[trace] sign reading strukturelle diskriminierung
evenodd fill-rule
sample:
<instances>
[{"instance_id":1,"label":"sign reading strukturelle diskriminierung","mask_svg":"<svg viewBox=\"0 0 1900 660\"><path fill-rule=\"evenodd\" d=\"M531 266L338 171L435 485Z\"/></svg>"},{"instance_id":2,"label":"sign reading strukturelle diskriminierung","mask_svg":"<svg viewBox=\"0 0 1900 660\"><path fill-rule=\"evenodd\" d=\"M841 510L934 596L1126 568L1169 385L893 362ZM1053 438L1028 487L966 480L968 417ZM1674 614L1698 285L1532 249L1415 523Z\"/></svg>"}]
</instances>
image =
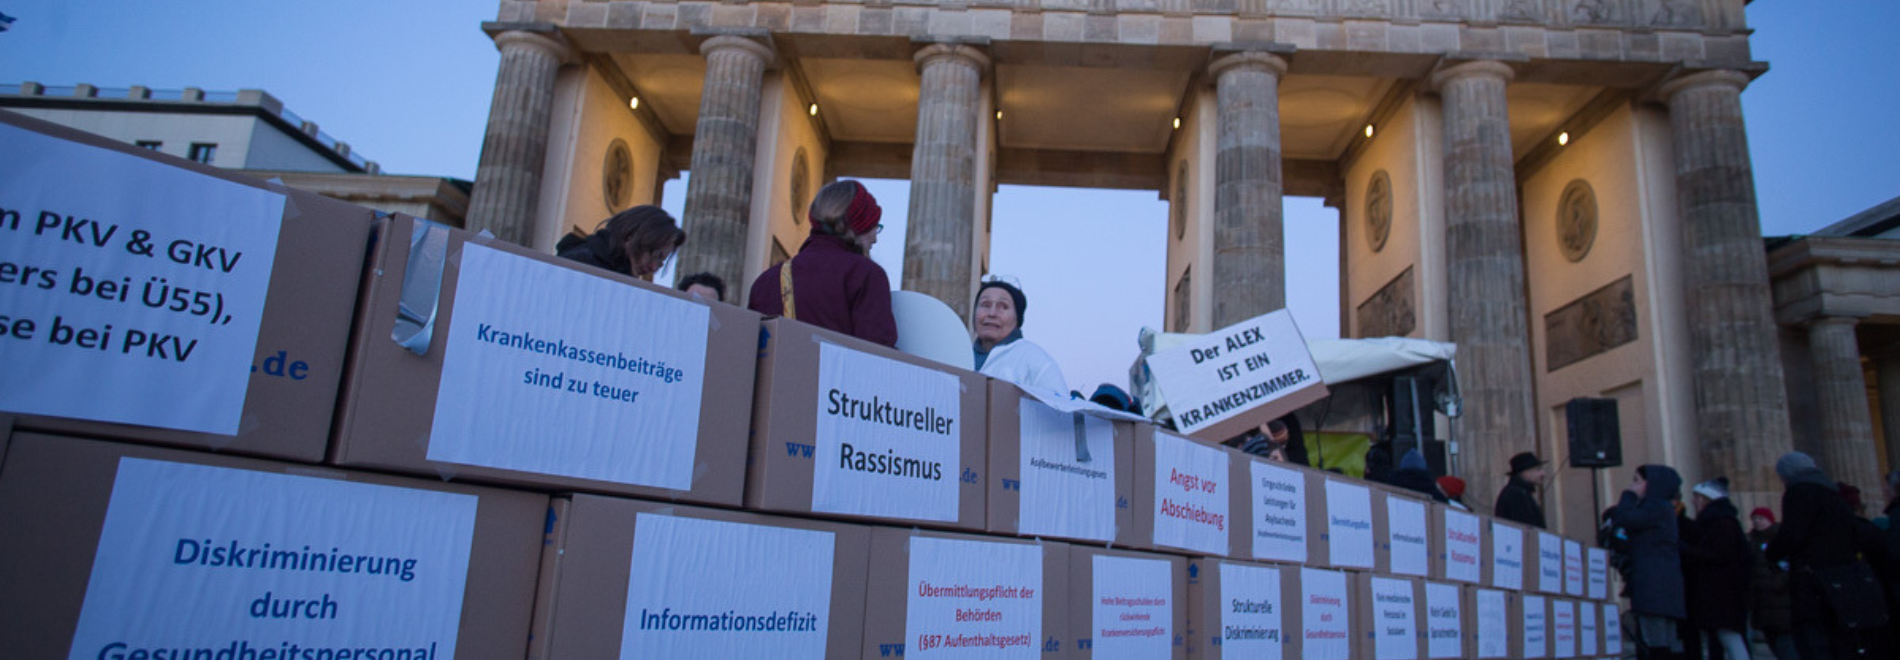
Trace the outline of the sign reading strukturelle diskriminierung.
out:
<instances>
[{"instance_id":1,"label":"sign reading strukturelle diskriminierung","mask_svg":"<svg viewBox=\"0 0 1900 660\"><path fill-rule=\"evenodd\" d=\"M1181 433L1191 436L1217 423L1310 388L1324 386L1318 370L1289 311L1279 310L1223 328L1145 359Z\"/></svg>"}]
</instances>

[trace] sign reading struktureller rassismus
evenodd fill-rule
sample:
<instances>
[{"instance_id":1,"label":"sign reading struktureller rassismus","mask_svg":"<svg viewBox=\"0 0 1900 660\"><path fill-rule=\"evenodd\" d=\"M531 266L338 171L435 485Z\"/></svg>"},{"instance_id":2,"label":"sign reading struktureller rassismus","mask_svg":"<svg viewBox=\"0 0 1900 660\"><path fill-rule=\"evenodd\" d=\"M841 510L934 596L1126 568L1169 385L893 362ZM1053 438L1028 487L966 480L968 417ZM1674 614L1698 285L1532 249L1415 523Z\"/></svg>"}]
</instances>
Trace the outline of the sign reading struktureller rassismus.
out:
<instances>
[{"instance_id":1,"label":"sign reading struktureller rassismus","mask_svg":"<svg viewBox=\"0 0 1900 660\"><path fill-rule=\"evenodd\" d=\"M469 242L463 246L427 455L428 460L677 490L691 488L706 360L709 311L706 306Z\"/></svg>"},{"instance_id":2,"label":"sign reading struktureller rassismus","mask_svg":"<svg viewBox=\"0 0 1900 660\"><path fill-rule=\"evenodd\" d=\"M118 468L69 658L196 657L313 657L305 654L350 652L360 657L454 658L478 502L477 496L209 466L122 457Z\"/></svg>"},{"instance_id":3,"label":"sign reading struktureller rassismus","mask_svg":"<svg viewBox=\"0 0 1900 660\"><path fill-rule=\"evenodd\" d=\"M1443 510L1444 520L1444 556L1446 577L1451 580L1476 584L1481 581L1483 548L1481 538L1481 519L1476 515L1447 508Z\"/></svg>"},{"instance_id":4,"label":"sign reading struktureller rassismus","mask_svg":"<svg viewBox=\"0 0 1900 660\"><path fill-rule=\"evenodd\" d=\"M1167 402L1179 430L1190 437L1206 427L1309 388L1322 386L1321 376L1289 311L1279 310L1223 328L1171 349L1148 356L1146 362Z\"/></svg>"},{"instance_id":5,"label":"sign reading struktureller rassismus","mask_svg":"<svg viewBox=\"0 0 1900 660\"><path fill-rule=\"evenodd\" d=\"M12 126L0 125L0 248L0 381L0 410L228 435L238 433L285 207L285 196L110 150L66 141Z\"/></svg>"},{"instance_id":6,"label":"sign reading struktureller rassismus","mask_svg":"<svg viewBox=\"0 0 1900 660\"><path fill-rule=\"evenodd\" d=\"M818 659L825 657L829 624L835 538L828 532L641 513L636 517L620 657L761 657ZM838 640L841 645L854 646L858 640Z\"/></svg>"},{"instance_id":7,"label":"sign reading struktureller rassismus","mask_svg":"<svg viewBox=\"0 0 1900 660\"><path fill-rule=\"evenodd\" d=\"M960 383L954 375L820 341L812 506L813 511L934 521L956 521L959 516L958 488L961 469Z\"/></svg>"},{"instance_id":8,"label":"sign reading struktureller rassismus","mask_svg":"<svg viewBox=\"0 0 1900 660\"><path fill-rule=\"evenodd\" d=\"M1116 493L1115 488L1116 460L1112 423L1098 417L1061 412L1028 396L1020 401L1020 484L1019 533L1026 536L1048 536L1109 541L1115 538Z\"/></svg>"}]
</instances>

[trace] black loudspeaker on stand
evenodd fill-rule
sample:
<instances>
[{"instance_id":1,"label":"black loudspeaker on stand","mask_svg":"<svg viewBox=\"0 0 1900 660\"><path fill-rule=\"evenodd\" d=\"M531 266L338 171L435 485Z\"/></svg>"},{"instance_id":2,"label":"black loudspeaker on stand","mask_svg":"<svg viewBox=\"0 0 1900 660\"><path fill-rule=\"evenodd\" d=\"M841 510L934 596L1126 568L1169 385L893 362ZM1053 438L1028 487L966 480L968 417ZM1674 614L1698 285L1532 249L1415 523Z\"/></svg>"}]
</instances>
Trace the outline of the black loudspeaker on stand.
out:
<instances>
[{"instance_id":1,"label":"black loudspeaker on stand","mask_svg":"<svg viewBox=\"0 0 1900 660\"><path fill-rule=\"evenodd\" d=\"M1570 466L1592 469L1593 516L1602 510L1598 469L1622 466L1622 452L1616 400L1608 398L1586 398L1578 397L1567 402L1565 408L1568 442L1568 461Z\"/></svg>"}]
</instances>

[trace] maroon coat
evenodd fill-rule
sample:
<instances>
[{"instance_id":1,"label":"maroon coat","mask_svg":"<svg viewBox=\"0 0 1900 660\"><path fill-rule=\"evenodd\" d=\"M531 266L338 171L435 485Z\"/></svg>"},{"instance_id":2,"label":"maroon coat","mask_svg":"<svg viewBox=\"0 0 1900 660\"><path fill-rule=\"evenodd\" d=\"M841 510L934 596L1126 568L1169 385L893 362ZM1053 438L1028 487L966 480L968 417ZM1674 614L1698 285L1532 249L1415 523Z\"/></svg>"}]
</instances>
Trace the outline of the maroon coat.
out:
<instances>
[{"instance_id":1,"label":"maroon coat","mask_svg":"<svg viewBox=\"0 0 1900 660\"><path fill-rule=\"evenodd\" d=\"M889 280L883 269L869 257L851 250L839 237L815 234L806 240L793 260L768 268L751 286L747 308L766 315L783 316L780 271L787 264L792 264L796 320L890 347L895 347L898 335L892 309Z\"/></svg>"}]
</instances>

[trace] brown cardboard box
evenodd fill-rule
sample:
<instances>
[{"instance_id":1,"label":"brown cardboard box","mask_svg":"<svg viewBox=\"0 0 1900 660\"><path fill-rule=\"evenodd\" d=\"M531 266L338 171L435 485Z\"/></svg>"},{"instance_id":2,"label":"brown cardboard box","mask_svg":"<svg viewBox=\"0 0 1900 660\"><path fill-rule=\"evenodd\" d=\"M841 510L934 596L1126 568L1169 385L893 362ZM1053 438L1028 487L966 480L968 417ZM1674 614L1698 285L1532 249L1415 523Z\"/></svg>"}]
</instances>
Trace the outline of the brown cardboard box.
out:
<instances>
[{"instance_id":1,"label":"brown cardboard box","mask_svg":"<svg viewBox=\"0 0 1900 660\"><path fill-rule=\"evenodd\" d=\"M1522 644L1522 593L1474 586L1463 586L1466 639L1466 656L1483 660L1515 658Z\"/></svg>"},{"instance_id":2,"label":"brown cardboard box","mask_svg":"<svg viewBox=\"0 0 1900 660\"><path fill-rule=\"evenodd\" d=\"M1388 554L1379 541L1387 534L1385 508L1377 495L1381 493L1371 482L1328 474L1318 498L1325 502L1322 521L1322 527L1328 547L1328 555L1312 563L1331 567L1370 571L1379 566L1381 557Z\"/></svg>"},{"instance_id":3,"label":"brown cardboard box","mask_svg":"<svg viewBox=\"0 0 1900 660\"><path fill-rule=\"evenodd\" d=\"M1071 547L1070 571L1069 626L1072 651L1068 657L1077 660L1088 660L1100 648L1106 657L1170 658L1184 660L1186 656L1185 636L1188 632L1187 559L1179 556L1115 550L1077 545ZM1104 570L1096 570L1099 561Z\"/></svg>"},{"instance_id":4,"label":"brown cardboard box","mask_svg":"<svg viewBox=\"0 0 1900 660\"><path fill-rule=\"evenodd\" d=\"M1249 457L1250 526L1252 533L1248 556L1256 560L1298 564L1323 565L1329 557L1330 546L1327 540L1324 494L1325 472L1288 463L1269 462L1256 457Z\"/></svg>"},{"instance_id":5,"label":"brown cardboard box","mask_svg":"<svg viewBox=\"0 0 1900 660\"><path fill-rule=\"evenodd\" d=\"M1536 578L1535 553L1532 547L1535 543L1534 530L1529 530L1525 527L1487 517L1483 519L1484 535L1483 576L1481 585L1513 591L1534 591Z\"/></svg>"},{"instance_id":6,"label":"brown cardboard box","mask_svg":"<svg viewBox=\"0 0 1900 660\"><path fill-rule=\"evenodd\" d=\"M1483 563L1489 539L1485 532L1486 526L1482 517L1474 513L1435 503L1431 507L1431 535L1433 543L1431 578L1471 584L1481 584L1484 574Z\"/></svg>"},{"instance_id":7,"label":"brown cardboard box","mask_svg":"<svg viewBox=\"0 0 1900 660\"><path fill-rule=\"evenodd\" d=\"M186 447L306 462L320 461L328 442L372 216L367 209L8 112L0 110L0 125L104 150L253 189L276 191L286 198L254 347L243 351L250 356L251 374L241 396L241 412L230 418L235 433L195 431L154 425L173 421L114 422L20 413L20 429ZM138 301L146 283L186 268L168 262L173 242L199 237L172 235L173 217L77 219L91 230L117 227L106 248L96 254L110 257L113 272L103 272L86 263L80 270L94 283L90 296L71 295L79 276L40 250L19 265L58 270L56 287L45 292L61 294L57 307L66 326L93 325L83 319L106 320L116 327L101 348L135 362L114 363L107 371L73 359L96 358L68 343L71 352L47 353L55 360L42 373L80 373L96 381L153 383L147 371L119 373L120 367L150 369L149 349L125 345L134 330L161 318ZM31 239L40 213L61 209L3 209L0 218L18 212L18 236ZM100 309L98 282L121 281L129 288L118 307ZM150 232L154 255L150 258L127 251L138 232ZM232 261L234 275L243 271L263 255L242 254ZM54 318L39 318L35 340L53 336ZM91 181L98 172L65 173L48 170L49 181L69 176ZM217 335L193 336L190 328L179 334L179 341L216 341ZM107 414L129 414L134 407L108 403ZM192 345L192 353L212 357L211 345ZM99 182L99 194L113 194L112 182ZM196 247L186 244L187 258L196 261ZM9 154L8 159L34 158L35 154ZM23 305L36 288L20 292ZM21 308L7 310L17 322Z\"/></svg>"},{"instance_id":8,"label":"brown cardboard box","mask_svg":"<svg viewBox=\"0 0 1900 660\"><path fill-rule=\"evenodd\" d=\"M1295 632L1300 628L1298 569L1294 567L1201 557L1188 559L1186 653L1191 660L1217 660L1224 657L1245 658L1266 658L1276 646L1281 659L1290 660L1300 657ZM1278 589L1257 587L1277 579Z\"/></svg>"},{"instance_id":9,"label":"brown cardboard box","mask_svg":"<svg viewBox=\"0 0 1900 660\"><path fill-rule=\"evenodd\" d=\"M665 655L665 643L687 646L704 655L804 657L803 652L823 649L822 658L861 658L870 529L862 526L586 495L553 500L536 604L530 659L623 658L623 637L629 627L660 629L634 642L639 654ZM790 623L794 630L773 633L737 632L722 636L690 630L690 618L678 632L666 628L670 615L719 615L727 611L748 618L747 627L759 622L776 629ZM830 581L802 580L802 574L823 565ZM633 585L654 585L649 596L632 595ZM665 531L640 531L643 524L662 524ZM828 563L798 558L823 554L831 557ZM829 594L828 601L798 593L817 594L821 588ZM637 547L637 539L657 542L654 548ZM658 576L680 575L678 583L661 580Z\"/></svg>"},{"instance_id":10,"label":"brown cardboard box","mask_svg":"<svg viewBox=\"0 0 1900 660\"><path fill-rule=\"evenodd\" d=\"M1251 489L1244 486L1251 481L1250 456L1234 450L1178 436L1143 423L1135 426L1135 495L1131 503L1131 524L1136 532L1133 547L1245 558L1251 551ZM1203 474L1181 469L1182 465L1166 460L1168 451L1180 452L1188 460L1219 458L1227 463L1224 472ZM1216 511L1223 504L1226 511Z\"/></svg>"},{"instance_id":11,"label":"brown cardboard box","mask_svg":"<svg viewBox=\"0 0 1900 660\"><path fill-rule=\"evenodd\" d=\"M1374 496L1375 519L1379 533L1376 572L1422 578L1428 576L1437 543L1430 531L1432 500L1414 492L1375 485ZM1403 514L1408 519L1402 520L1395 516Z\"/></svg>"},{"instance_id":12,"label":"brown cardboard box","mask_svg":"<svg viewBox=\"0 0 1900 660\"><path fill-rule=\"evenodd\" d=\"M1022 440L1023 410L1032 406L1048 417L1057 414L1007 381L989 380L988 425L988 446L987 531L993 533L1070 539L1124 546L1134 545L1137 541L1130 517L1135 471L1134 441L1136 422L1085 419L1084 424L1106 425L1112 429L1112 439L1098 447L1092 441L1090 462L1055 466L1083 468L1111 463L1114 468L1103 476L1112 481L1093 514L1113 523L1103 534L1086 534L1087 527L1062 528L1055 525L1043 525L1038 528L1022 529L1024 488L1037 489L1025 482L1040 475L1050 484L1044 492L1063 499L1071 508L1064 510L1078 517L1088 499L1080 495L1078 485L1100 483L1084 480L1095 475L1080 475L1072 470L1060 471L1040 470L1035 474L1025 474L1022 468L1025 457ZM1067 430L1058 443L1073 443L1073 415L1060 415Z\"/></svg>"},{"instance_id":13,"label":"brown cardboard box","mask_svg":"<svg viewBox=\"0 0 1900 660\"><path fill-rule=\"evenodd\" d=\"M1515 630L1521 633L1513 639L1513 658L1524 660L1550 658L1552 649L1551 597L1523 592L1519 601Z\"/></svg>"},{"instance_id":14,"label":"brown cardboard box","mask_svg":"<svg viewBox=\"0 0 1900 660\"><path fill-rule=\"evenodd\" d=\"M1300 657L1307 660L1361 660L1359 637L1367 630L1357 614L1358 595L1354 587L1356 572L1301 567L1299 573L1300 601L1298 622Z\"/></svg>"},{"instance_id":15,"label":"brown cardboard box","mask_svg":"<svg viewBox=\"0 0 1900 660\"><path fill-rule=\"evenodd\" d=\"M1426 612L1421 581L1415 578L1370 574L1354 574L1354 616L1360 623L1356 642L1359 658L1366 660L1416 660L1425 657L1424 621Z\"/></svg>"},{"instance_id":16,"label":"brown cardboard box","mask_svg":"<svg viewBox=\"0 0 1900 660\"><path fill-rule=\"evenodd\" d=\"M1041 649L1042 658L1069 658L1070 545L1061 542L1020 540L952 533L878 527L872 528L862 658L901 657L924 646L935 648L974 648L1017 652L1023 642ZM1009 578L1010 571L999 558L1010 550L1030 553L1025 561L1040 560L1041 584L1031 586ZM1041 614L1034 624L1041 632L1020 640L1032 623L1024 617ZM933 608L931 612L911 612L912 606ZM932 557L945 560L929 566Z\"/></svg>"},{"instance_id":17,"label":"brown cardboard box","mask_svg":"<svg viewBox=\"0 0 1900 660\"><path fill-rule=\"evenodd\" d=\"M353 341L351 364L331 462L344 466L373 468L550 491L584 491L733 506L741 502L745 443L748 434L758 315L730 305L695 301L676 291L459 230L431 229L406 216L398 216L380 225ZM602 294L667 305L667 310L706 308L705 358L703 364L676 364L684 387L698 386L697 441L689 454L657 459L677 437L639 423L609 422L642 402L638 397L674 396L661 372L647 374L609 364L568 359L479 339L492 322L497 337L506 331L605 357L645 358L637 346L587 338L656 325L651 319L635 317L621 299L560 306L544 315L522 311L522 307L555 299L572 285L577 296ZM473 385L444 375L460 368L520 389L480 395L468 401L515 402L534 409L506 422L517 424L481 439L435 428L455 418L436 419L440 395ZM414 307L438 309L422 356L394 341L405 285L425 291ZM506 306L490 314L467 317L464 336L451 337L460 283L502 277L512 289L465 302ZM411 269L412 242L443 251L438 295L428 295L434 269L421 260ZM604 385L637 389L633 402L621 403L584 390ZM650 406L637 413L690 426L693 420L665 417ZM468 425L495 429L502 422L476 417ZM467 272L464 263L478 256L484 272ZM549 451L553 438L564 438L559 454ZM560 319L560 327L546 325L548 317ZM550 372L555 393L545 392Z\"/></svg>"},{"instance_id":18,"label":"brown cardboard box","mask_svg":"<svg viewBox=\"0 0 1900 660\"><path fill-rule=\"evenodd\" d=\"M431 648L430 657L520 659L527 646L539 542L549 500L541 495L110 442L20 432L13 434L0 469L0 560L0 637L7 640L7 657L29 660L101 655L155 648L227 650L242 643L255 651L285 651L283 645ZM294 599L302 601L288 615L341 620L326 626L315 622L253 621L260 602L267 614ZM286 633L285 623L311 627ZM305 570L275 568L292 561Z\"/></svg>"},{"instance_id":19,"label":"brown cardboard box","mask_svg":"<svg viewBox=\"0 0 1900 660\"><path fill-rule=\"evenodd\" d=\"M752 509L831 516L976 531L985 529L986 412L987 384L985 377L796 321L776 317L763 323L746 482L745 506ZM948 431L931 442L957 443L954 451L942 446L866 453L892 455L903 461L921 460L933 467L922 475L856 474L833 465L827 441L849 445L845 437L818 438L821 411L835 402L821 387L821 354L826 354L914 381L920 375L940 374L956 381L958 410L939 410L922 401L922 389L903 392L871 392L833 388L842 396L926 411L927 424ZM817 483L819 471L842 484L832 492L838 503L822 504ZM878 427L875 442L918 444L916 440ZM869 369L841 368L842 378L869 379ZM913 489L908 498L870 489L874 487ZM947 494L946 480L954 482L954 504ZM885 400L894 394L904 394L902 401ZM882 511L878 513L856 513L847 509Z\"/></svg>"}]
</instances>

